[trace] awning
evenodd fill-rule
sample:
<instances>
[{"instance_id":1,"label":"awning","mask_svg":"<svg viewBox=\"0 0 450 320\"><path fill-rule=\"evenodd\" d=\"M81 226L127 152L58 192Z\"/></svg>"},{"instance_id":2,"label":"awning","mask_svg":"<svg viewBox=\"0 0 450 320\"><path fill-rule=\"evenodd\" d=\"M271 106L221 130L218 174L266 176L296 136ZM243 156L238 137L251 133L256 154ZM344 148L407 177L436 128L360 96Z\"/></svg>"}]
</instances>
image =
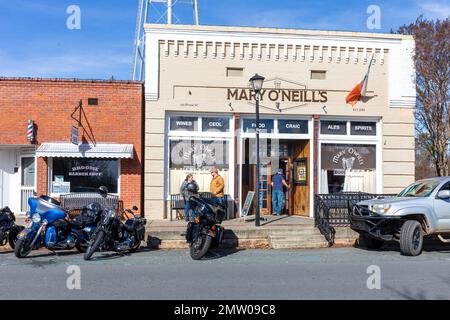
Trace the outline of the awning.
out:
<instances>
[{"instance_id":1,"label":"awning","mask_svg":"<svg viewBox=\"0 0 450 320\"><path fill-rule=\"evenodd\" d=\"M69 143L44 143L36 150L36 157L64 157L87 158L133 158L133 144L86 144L76 145Z\"/></svg>"}]
</instances>

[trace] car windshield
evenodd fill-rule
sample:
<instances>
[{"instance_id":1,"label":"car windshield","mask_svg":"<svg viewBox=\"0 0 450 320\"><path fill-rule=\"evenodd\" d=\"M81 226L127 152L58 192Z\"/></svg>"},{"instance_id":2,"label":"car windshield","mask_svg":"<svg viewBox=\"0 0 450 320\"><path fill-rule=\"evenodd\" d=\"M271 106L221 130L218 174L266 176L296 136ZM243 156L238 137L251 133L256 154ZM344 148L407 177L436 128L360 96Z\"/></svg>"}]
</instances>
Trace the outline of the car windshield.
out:
<instances>
[{"instance_id":1,"label":"car windshield","mask_svg":"<svg viewBox=\"0 0 450 320\"><path fill-rule=\"evenodd\" d=\"M433 191L440 183L439 181L433 180L423 180L425 181L421 181L414 183L406 188L397 195L400 197L428 197Z\"/></svg>"}]
</instances>

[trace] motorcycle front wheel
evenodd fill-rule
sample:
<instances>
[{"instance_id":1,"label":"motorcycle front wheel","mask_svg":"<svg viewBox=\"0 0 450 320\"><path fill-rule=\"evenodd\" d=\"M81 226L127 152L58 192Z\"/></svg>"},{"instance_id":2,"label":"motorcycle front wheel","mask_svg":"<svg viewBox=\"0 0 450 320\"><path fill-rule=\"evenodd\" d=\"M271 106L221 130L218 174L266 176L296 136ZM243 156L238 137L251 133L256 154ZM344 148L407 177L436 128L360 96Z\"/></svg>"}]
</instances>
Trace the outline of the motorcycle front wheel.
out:
<instances>
[{"instance_id":1,"label":"motorcycle front wheel","mask_svg":"<svg viewBox=\"0 0 450 320\"><path fill-rule=\"evenodd\" d=\"M84 259L87 260L89 260L102 243L105 236L105 231L101 230L96 234L95 240L94 240L88 247L84 255Z\"/></svg>"},{"instance_id":2,"label":"motorcycle front wheel","mask_svg":"<svg viewBox=\"0 0 450 320\"><path fill-rule=\"evenodd\" d=\"M138 235L137 231L135 231L133 237L134 237L134 241L129 251L131 252L135 252L136 251L140 248L141 242L141 241Z\"/></svg>"},{"instance_id":3,"label":"motorcycle front wheel","mask_svg":"<svg viewBox=\"0 0 450 320\"><path fill-rule=\"evenodd\" d=\"M14 251L17 240L17 235L25 228L22 226L16 226L9 232L8 239L9 237L8 241L10 246Z\"/></svg>"},{"instance_id":4,"label":"motorcycle front wheel","mask_svg":"<svg viewBox=\"0 0 450 320\"><path fill-rule=\"evenodd\" d=\"M197 260L198 260L205 256L209 249L211 245L212 241L212 237L208 235L199 235L199 236L195 242L191 243L190 250L190 255L192 259Z\"/></svg>"},{"instance_id":5,"label":"motorcycle front wheel","mask_svg":"<svg viewBox=\"0 0 450 320\"><path fill-rule=\"evenodd\" d=\"M25 239L20 239L16 241L14 251L16 257L20 258L24 258L32 251L33 247L31 246L32 238L27 238Z\"/></svg>"}]
</instances>

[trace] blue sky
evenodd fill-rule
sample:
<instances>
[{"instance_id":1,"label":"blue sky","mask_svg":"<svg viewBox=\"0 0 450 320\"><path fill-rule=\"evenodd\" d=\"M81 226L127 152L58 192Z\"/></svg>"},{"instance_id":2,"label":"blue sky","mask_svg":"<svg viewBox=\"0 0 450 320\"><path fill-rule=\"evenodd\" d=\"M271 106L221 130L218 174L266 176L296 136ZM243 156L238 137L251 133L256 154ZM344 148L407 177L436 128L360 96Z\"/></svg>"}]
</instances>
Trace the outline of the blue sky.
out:
<instances>
[{"instance_id":1,"label":"blue sky","mask_svg":"<svg viewBox=\"0 0 450 320\"><path fill-rule=\"evenodd\" d=\"M112 76L117 79L130 79L132 55L138 0L0 0L0 76L16 77L56 77L108 79ZM366 21L369 16L366 12L368 5L378 5L381 10L381 29L375 32L388 32L400 25L414 21L421 13L427 18L444 18L450 16L450 0L400 0L396 1L376 0L367 1L363 0L329 1L297 0L199 0L201 24L216 25L276 27L308 29L367 31ZM69 30L66 26L66 21L69 16L66 12L68 5L78 5L81 10L81 30ZM180 4L174 8L176 22L192 24L192 14L188 5ZM160 16L155 12L162 7L155 7L151 18L157 20Z\"/></svg>"}]
</instances>

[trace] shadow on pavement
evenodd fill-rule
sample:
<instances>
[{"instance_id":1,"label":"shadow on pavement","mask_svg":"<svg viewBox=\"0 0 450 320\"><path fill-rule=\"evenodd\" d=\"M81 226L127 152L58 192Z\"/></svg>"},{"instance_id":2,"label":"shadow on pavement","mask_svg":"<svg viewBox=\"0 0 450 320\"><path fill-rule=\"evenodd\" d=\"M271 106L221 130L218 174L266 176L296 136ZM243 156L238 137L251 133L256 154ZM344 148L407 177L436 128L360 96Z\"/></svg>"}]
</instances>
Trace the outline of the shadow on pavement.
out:
<instances>
[{"instance_id":1,"label":"shadow on pavement","mask_svg":"<svg viewBox=\"0 0 450 320\"><path fill-rule=\"evenodd\" d=\"M105 251L95 252L93 256L92 256L90 260L95 261L107 260L118 259L123 257L130 256L141 253L155 251L160 250L155 248L149 247L141 247L141 248L134 252L125 251L123 252L119 252L109 251L107 254Z\"/></svg>"},{"instance_id":2,"label":"shadow on pavement","mask_svg":"<svg viewBox=\"0 0 450 320\"><path fill-rule=\"evenodd\" d=\"M230 249L211 249L202 260L213 260L222 258L240 251L242 251L245 249L228 248Z\"/></svg>"},{"instance_id":3,"label":"shadow on pavement","mask_svg":"<svg viewBox=\"0 0 450 320\"><path fill-rule=\"evenodd\" d=\"M423 247L422 252L433 252L446 253L450 253L450 244L443 243L438 239L434 237L424 239ZM353 247L363 250L378 252L400 252L400 246L399 242L395 241L389 241L383 244L383 246L379 249L368 249L360 247L356 241Z\"/></svg>"}]
</instances>

